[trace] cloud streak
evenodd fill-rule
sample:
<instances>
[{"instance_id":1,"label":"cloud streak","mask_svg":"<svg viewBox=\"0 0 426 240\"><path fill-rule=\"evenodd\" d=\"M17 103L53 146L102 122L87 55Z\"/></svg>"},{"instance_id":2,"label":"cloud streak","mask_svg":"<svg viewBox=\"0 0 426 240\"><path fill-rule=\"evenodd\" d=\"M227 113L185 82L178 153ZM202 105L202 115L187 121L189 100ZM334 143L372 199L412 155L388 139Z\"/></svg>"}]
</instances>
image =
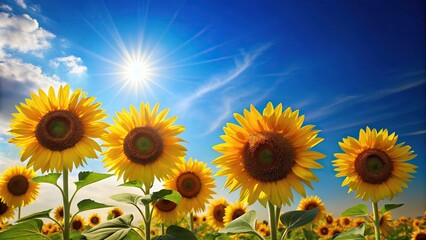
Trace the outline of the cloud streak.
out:
<instances>
[{"instance_id":1,"label":"cloud streak","mask_svg":"<svg viewBox=\"0 0 426 240\"><path fill-rule=\"evenodd\" d=\"M82 64L83 62L81 58L73 55L69 55L71 56L57 58L50 61L50 65L54 68L56 68L62 65L67 69L69 74L80 76L84 74L87 70L87 67Z\"/></svg>"}]
</instances>

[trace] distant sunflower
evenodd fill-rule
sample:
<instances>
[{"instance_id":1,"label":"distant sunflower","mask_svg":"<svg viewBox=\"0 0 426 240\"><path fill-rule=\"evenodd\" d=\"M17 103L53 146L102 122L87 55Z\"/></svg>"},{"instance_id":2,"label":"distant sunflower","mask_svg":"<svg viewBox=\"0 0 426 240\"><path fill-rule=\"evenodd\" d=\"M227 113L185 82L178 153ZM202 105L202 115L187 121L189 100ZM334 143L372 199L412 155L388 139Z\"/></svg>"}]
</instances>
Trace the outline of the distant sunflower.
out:
<instances>
[{"instance_id":1,"label":"distant sunflower","mask_svg":"<svg viewBox=\"0 0 426 240\"><path fill-rule=\"evenodd\" d=\"M63 221L64 217L64 208L61 204L61 206L59 206L56 208L55 209L53 215L55 220L59 221L59 222Z\"/></svg>"},{"instance_id":2,"label":"distant sunflower","mask_svg":"<svg viewBox=\"0 0 426 240\"><path fill-rule=\"evenodd\" d=\"M116 207L112 208L109 212L108 210L108 219L112 219L122 216L124 213L122 209L118 207Z\"/></svg>"},{"instance_id":3,"label":"distant sunflower","mask_svg":"<svg viewBox=\"0 0 426 240\"><path fill-rule=\"evenodd\" d=\"M267 200L278 206L285 204L289 205L293 198L291 187L302 196L306 196L305 189L303 183L312 188L310 181L317 181L318 179L310 169L324 167L315 161L326 156L311 149L324 139L317 137L319 130L313 130L314 125L302 126L305 116L299 116L299 110L293 111L290 107L283 111L280 103L275 109L270 101L261 115L252 104L249 111L244 109L244 116L237 113L233 114L239 125L228 123L224 129L225 134L220 137L225 141L213 147L217 152L224 154L213 161L220 169L216 175L221 176L228 176L224 187L229 187L231 192L241 187L240 200L247 200L249 205L258 200L265 206Z\"/></svg>"},{"instance_id":4,"label":"distant sunflower","mask_svg":"<svg viewBox=\"0 0 426 240\"><path fill-rule=\"evenodd\" d=\"M38 94L30 93L31 99L26 99L26 103L21 102L20 106L16 106L18 113L12 113L13 116L10 133L14 136L9 142L17 144L17 147L22 147L21 155L21 162L29 158L28 166L32 166L35 170L61 172L64 168L71 171L73 167L81 166L86 162L85 158L97 158L96 150L100 152L102 148L91 138L99 138L102 134L106 133L105 129L108 124L98 121L107 117L103 110L97 108L102 104L100 103L93 103L96 97L87 97L83 91L79 89L74 92L70 95L70 85L60 86L57 96L52 86L47 94L39 88Z\"/></svg>"},{"instance_id":5,"label":"distant sunflower","mask_svg":"<svg viewBox=\"0 0 426 240\"><path fill-rule=\"evenodd\" d=\"M115 123L109 127L110 133L103 136L104 146L110 148L102 154L106 156L103 161L105 165L110 171L114 171L119 177L123 177L124 181L135 180L139 180L149 187L153 184L154 178L161 179L171 174L176 165L182 161L181 159L185 154L186 149L179 143L184 141L176 136L184 131L184 126L171 125L176 121L177 117L166 119L169 109L158 112L159 104L157 104L151 109L149 103L141 102L139 112L132 104L130 107L130 112L124 109L121 113L117 113L117 117L113 119Z\"/></svg>"},{"instance_id":6,"label":"distant sunflower","mask_svg":"<svg viewBox=\"0 0 426 240\"><path fill-rule=\"evenodd\" d=\"M75 231L81 232L85 230L86 224L84 218L83 218L80 216L76 215L72 221L71 224L71 229L73 230L77 230Z\"/></svg>"},{"instance_id":7,"label":"distant sunflower","mask_svg":"<svg viewBox=\"0 0 426 240\"><path fill-rule=\"evenodd\" d=\"M98 215L100 214L94 213L90 215L88 219L89 224L92 228L93 227L99 224L100 222L101 224L101 217Z\"/></svg>"},{"instance_id":8,"label":"distant sunflower","mask_svg":"<svg viewBox=\"0 0 426 240\"><path fill-rule=\"evenodd\" d=\"M335 236L343 232L343 230L341 226L335 225L334 226L330 228L330 234L331 236Z\"/></svg>"},{"instance_id":9,"label":"distant sunflower","mask_svg":"<svg viewBox=\"0 0 426 240\"><path fill-rule=\"evenodd\" d=\"M316 232L320 238L327 239L328 239L333 235L331 235L332 233L329 225L327 224L323 224L319 226L318 226L316 230Z\"/></svg>"},{"instance_id":10,"label":"distant sunflower","mask_svg":"<svg viewBox=\"0 0 426 240\"><path fill-rule=\"evenodd\" d=\"M326 213L325 216L325 221L328 225L332 225L334 222L334 218L332 214L330 213Z\"/></svg>"},{"instance_id":11,"label":"distant sunflower","mask_svg":"<svg viewBox=\"0 0 426 240\"><path fill-rule=\"evenodd\" d=\"M353 227L358 227L362 224L365 224L365 219L363 218L357 218L353 220L352 223Z\"/></svg>"},{"instance_id":12,"label":"distant sunflower","mask_svg":"<svg viewBox=\"0 0 426 240\"><path fill-rule=\"evenodd\" d=\"M189 212L191 211L198 212L205 210L205 205L211 198L214 193L215 183L212 176L212 172L207 166L207 164L190 158L188 162L183 164L178 164L164 184L165 188L177 191L181 194L182 198L180 204L182 208L182 211Z\"/></svg>"},{"instance_id":13,"label":"distant sunflower","mask_svg":"<svg viewBox=\"0 0 426 240\"><path fill-rule=\"evenodd\" d=\"M164 200L159 201L154 205L153 210L153 219L155 219L155 221L169 225L170 224L174 224L179 220L181 219L183 213L180 208L177 204L171 201L162 199Z\"/></svg>"},{"instance_id":14,"label":"distant sunflower","mask_svg":"<svg viewBox=\"0 0 426 240\"><path fill-rule=\"evenodd\" d=\"M310 210L316 208L318 208L318 213L316 217L312 223L316 223L317 222L322 218L325 213L326 209L324 204L321 199L317 196L312 196L305 198L301 199L301 200L297 209L300 210L305 210L303 211Z\"/></svg>"},{"instance_id":15,"label":"distant sunflower","mask_svg":"<svg viewBox=\"0 0 426 240\"><path fill-rule=\"evenodd\" d=\"M15 207L7 205L0 196L0 222L5 221L8 219L13 219L14 217L14 213Z\"/></svg>"},{"instance_id":16,"label":"distant sunflower","mask_svg":"<svg viewBox=\"0 0 426 240\"><path fill-rule=\"evenodd\" d=\"M413 232L411 236L412 236L411 240L425 240L426 238L426 229L421 229L419 228Z\"/></svg>"},{"instance_id":17,"label":"distant sunflower","mask_svg":"<svg viewBox=\"0 0 426 240\"><path fill-rule=\"evenodd\" d=\"M425 222L421 219L414 219L412 222L412 227L414 228L418 228Z\"/></svg>"},{"instance_id":18,"label":"distant sunflower","mask_svg":"<svg viewBox=\"0 0 426 240\"><path fill-rule=\"evenodd\" d=\"M352 222L351 218L344 216L343 217L339 217L338 220L337 224L342 227L346 229L347 228L351 227L352 226Z\"/></svg>"},{"instance_id":19,"label":"distant sunflower","mask_svg":"<svg viewBox=\"0 0 426 240\"><path fill-rule=\"evenodd\" d=\"M261 223L256 229L257 232L262 236L266 237L270 236L270 227L267 225L263 223Z\"/></svg>"},{"instance_id":20,"label":"distant sunflower","mask_svg":"<svg viewBox=\"0 0 426 240\"><path fill-rule=\"evenodd\" d=\"M380 216L380 233L385 236L389 234L389 233L393 228L392 223L392 219L391 212L389 211Z\"/></svg>"},{"instance_id":21,"label":"distant sunflower","mask_svg":"<svg viewBox=\"0 0 426 240\"><path fill-rule=\"evenodd\" d=\"M4 171L0 178L0 195L5 203L10 206L18 207L27 205L34 201L38 194L39 187L39 183L29 181L31 178L36 177L36 174L32 168L27 168L24 166L15 166L9 168Z\"/></svg>"},{"instance_id":22,"label":"distant sunflower","mask_svg":"<svg viewBox=\"0 0 426 240\"><path fill-rule=\"evenodd\" d=\"M193 222L195 227L198 227L200 224L201 220L200 216L196 215L198 214L193 214Z\"/></svg>"},{"instance_id":23,"label":"distant sunflower","mask_svg":"<svg viewBox=\"0 0 426 240\"><path fill-rule=\"evenodd\" d=\"M344 153L337 153L333 155L338 159L333 160L337 177L345 177L342 186L349 185L349 192L356 191L356 197L361 197L364 201L369 199L373 202L377 202L385 198L391 199L399 193L402 193L403 189L408 187L407 183L413 176L409 173L416 173L414 165L407 162L417 156L410 151L411 147L402 143L395 145L398 137L395 133L389 135L387 129L378 131L367 127L365 131L362 128L359 133L359 140L352 137L345 138L339 144Z\"/></svg>"},{"instance_id":24,"label":"distant sunflower","mask_svg":"<svg viewBox=\"0 0 426 240\"><path fill-rule=\"evenodd\" d=\"M218 231L224 227L224 222L225 210L228 205L228 201L224 198L220 198L211 202L207 213L207 220L209 224L214 230Z\"/></svg>"},{"instance_id":25,"label":"distant sunflower","mask_svg":"<svg viewBox=\"0 0 426 240\"><path fill-rule=\"evenodd\" d=\"M234 220L246 213L248 210L245 203L243 202L238 201L234 204L230 204L225 208L224 223L225 226Z\"/></svg>"}]
</instances>

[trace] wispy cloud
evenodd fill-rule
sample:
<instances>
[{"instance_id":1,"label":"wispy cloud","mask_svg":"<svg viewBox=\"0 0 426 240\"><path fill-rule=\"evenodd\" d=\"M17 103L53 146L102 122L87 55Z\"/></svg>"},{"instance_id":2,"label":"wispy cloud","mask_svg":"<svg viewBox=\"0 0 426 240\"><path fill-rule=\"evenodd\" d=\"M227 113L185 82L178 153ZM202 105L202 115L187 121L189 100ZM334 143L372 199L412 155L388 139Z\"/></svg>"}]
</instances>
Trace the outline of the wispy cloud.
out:
<instances>
[{"instance_id":1,"label":"wispy cloud","mask_svg":"<svg viewBox=\"0 0 426 240\"><path fill-rule=\"evenodd\" d=\"M413 136L426 134L426 130L418 130L420 131L416 131L404 134L401 136Z\"/></svg>"},{"instance_id":2,"label":"wispy cloud","mask_svg":"<svg viewBox=\"0 0 426 240\"><path fill-rule=\"evenodd\" d=\"M50 61L50 66L54 68L56 68L62 65L67 69L69 74L80 76L86 72L87 71L87 67L82 64L83 62L81 58L73 55L69 55L71 56L57 58Z\"/></svg>"},{"instance_id":3,"label":"wispy cloud","mask_svg":"<svg viewBox=\"0 0 426 240\"><path fill-rule=\"evenodd\" d=\"M6 4L1 4L0 7L0 9L8 11L12 11L13 10L12 7Z\"/></svg>"},{"instance_id":4,"label":"wispy cloud","mask_svg":"<svg viewBox=\"0 0 426 240\"><path fill-rule=\"evenodd\" d=\"M16 3L21 7L25 9L27 8L27 4L23 1L25 0L16 0Z\"/></svg>"}]
</instances>

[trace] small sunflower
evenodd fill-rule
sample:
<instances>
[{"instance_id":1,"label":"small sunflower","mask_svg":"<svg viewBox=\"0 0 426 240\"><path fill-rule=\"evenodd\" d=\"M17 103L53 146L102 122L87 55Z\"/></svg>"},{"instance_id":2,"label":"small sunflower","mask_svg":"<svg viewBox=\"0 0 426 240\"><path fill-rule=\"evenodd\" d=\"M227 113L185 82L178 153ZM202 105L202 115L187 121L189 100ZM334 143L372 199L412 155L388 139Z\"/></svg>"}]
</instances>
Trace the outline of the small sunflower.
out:
<instances>
[{"instance_id":1,"label":"small sunflower","mask_svg":"<svg viewBox=\"0 0 426 240\"><path fill-rule=\"evenodd\" d=\"M196 227L196 228L200 225L201 221L200 215L199 217L197 214L193 214L193 219L194 227Z\"/></svg>"},{"instance_id":2,"label":"small sunflower","mask_svg":"<svg viewBox=\"0 0 426 240\"><path fill-rule=\"evenodd\" d=\"M352 222L351 218L345 216L343 217L339 217L338 220L337 224L345 229L350 227L352 226Z\"/></svg>"},{"instance_id":3,"label":"small sunflower","mask_svg":"<svg viewBox=\"0 0 426 240\"><path fill-rule=\"evenodd\" d=\"M330 213L326 213L325 216L325 221L328 225L332 225L334 222L334 218L332 214Z\"/></svg>"},{"instance_id":4,"label":"small sunflower","mask_svg":"<svg viewBox=\"0 0 426 240\"><path fill-rule=\"evenodd\" d=\"M344 153L337 153L333 155L338 159L333 160L337 177L345 177L342 186L349 185L349 192L356 191L356 197L361 197L364 201L369 199L373 202L377 202L385 198L391 199L399 193L402 193L403 189L408 187L407 183L413 176L409 173L415 173L416 166L407 162L417 156L410 151L411 147L402 143L395 145L398 137L395 133L389 135L387 129L378 130L367 127L366 130L361 129L359 133L359 140L352 137L345 138L339 144Z\"/></svg>"},{"instance_id":5,"label":"small sunflower","mask_svg":"<svg viewBox=\"0 0 426 240\"><path fill-rule=\"evenodd\" d=\"M156 228L152 228L150 231L150 233L151 237L160 236L161 235L160 231Z\"/></svg>"},{"instance_id":6,"label":"small sunflower","mask_svg":"<svg viewBox=\"0 0 426 240\"><path fill-rule=\"evenodd\" d=\"M341 226L335 225L334 226L330 228L330 234L331 236L335 236L343 232L343 230Z\"/></svg>"},{"instance_id":7,"label":"small sunflower","mask_svg":"<svg viewBox=\"0 0 426 240\"><path fill-rule=\"evenodd\" d=\"M180 208L180 206L173 202L168 200L163 199L159 201L154 205L153 210L153 219L161 223L168 224L174 224L179 221L184 213Z\"/></svg>"},{"instance_id":8,"label":"small sunflower","mask_svg":"<svg viewBox=\"0 0 426 240\"><path fill-rule=\"evenodd\" d=\"M257 232L262 236L266 237L270 236L270 227L267 225L263 223L261 223L256 229Z\"/></svg>"},{"instance_id":9,"label":"small sunflower","mask_svg":"<svg viewBox=\"0 0 426 240\"><path fill-rule=\"evenodd\" d=\"M425 240L426 238L426 231L425 229L421 229L419 228L413 232L411 236L412 236L411 240Z\"/></svg>"},{"instance_id":10,"label":"small sunflower","mask_svg":"<svg viewBox=\"0 0 426 240\"><path fill-rule=\"evenodd\" d=\"M101 152L101 147L91 138L98 138L107 131L103 130L109 125L98 121L107 117L103 110L99 109L100 103L93 103L96 97L86 97L87 93L82 92L79 88L70 95L70 85L60 86L57 96L52 86L47 94L39 88L38 94L30 93L31 99L26 99L26 103L21 103L20 106L16 106L18 113L14 112L10 132L14 136L9 142L17 144L17 147L22 147L21 155L21 162L29 158L28 166L32 166L34 170L62 172L64 168L71 171L73 167L81 166L86 162L85 158L98 158L95 150Z\"/></svg>"},{"instance_id":11,"label":"small sunflower","mask_svg":"<svg viewBox=\"0 0 426 240\"><path fill-rule=\"evenodd\" d=\"M85 230L86 224L84 218L80 217L81 216L76 215L72 221L71 224L71 229L76 231L81 232Z\"/></svg>"},{"instance_id":12,"label":"small sunflower","mask_svg":"<svg viewBox=\"0 0 426 240\"><path fill-rule=\"evenodd\" d=\"M310 149L320 143L323 139L317 137L319 130L313 130L313 125L302 126L305 116L299 116L299 110L293 111L290 107L283 111L280 103L275 109L270 101L261 115L252 104L249 110L244 109L244 116L237 113L233 115L239 124L228 123L223 129L226 134L221 136L224 142L212 147L222 155L213 161L220 169L216 175L221 176L228 176L224 187L229 187L231 192L241 188L240 200L246 200L250 206L258 199L264 206L267 200L277 206L285 204L289 205L293 198L291 187L302 196L306 196L304 184L312 188L311 181L319 181L311 170L324 167L315 161L326 156Z\"/></svg>"},{"instance_id":13,"label":"small sunflower","mask_svg":"<svg viewBox=\"0 0 426 240\"><path fill-rule=\"evenodd\" d=\"M7 205L0 196L0 222L5 221L8 219L13 219L14 217L14 213L15 207Z\"/></svg>"},{"instance_id":14,"label":"small sunflower","mask_svg":"<svg viewBox=\"0 0 426 240\"><path fill-rule=\"evenodd\" d=\"M182 161L181 159L185 154L186 149L179 143L184 141L176 136L184 131L184 126L171 125L176 121L177 117L166 119L169 109L158 112L159 104L157 104L151 109L149 103L142 102L138 111L132 104L130 107L130 112L124 109L121 113L117 113L117 118L113 118L115 124L109 127L110 133L103 136L104 146L110 148L102 154L106 156L103 161L108 169L114 172L125 181L134 180L140 180L146 186L151 186L154 181L154 177L160 180L171 174L176 165Z\"/></svg>"},{"instance_id":15,"label":"small sunflower","mask_svg":"<svg viewBox=\"0 0 426 240\"><path fill-rule=\"evenodd\" d=\"M188 162L184 164L178 164L177 168L173 169L173 172L166 181L164 185L165 188L177 191L181 194L182 198L180 203L183 211L188 212L192 211L197 212L203 211L205 209L205 205L215 192L213 190L215 187L215 183L210 170L205 163L190 158Z\"/></svg>"},{"instance_id":16,"label":"small sunflower","mask_svg":"<svg viewBox=\"0 0 426 240\"><path fill-rule=\"evenodd\" d=\"M382 216L381 214L380 221L380 233L385 236L389 234L389 232L393 229L392 222L391 212L389 211L387 212L385 212Z\"/></svg>"},{"instance_id":17,"label":"small sunflower","mask_svg":"<svg viewBox=\"0 0 426 240\"><path fill-rule=\"evenodd\" d=\"M15 166L9 168L5 170L0 178L0 195L5 203L10 206L18 207L27 205L34 201L38 194L39 187L39 183L28 181L32 178L36 177L36 174L32 168L27 168L23 166Z\"/></svg>"},{"instance_id":18,"label":"small sunflower","mask_svg":"<svg viewBox=\"0 0 426 240\"><path fill-rule=\"evenodd\" d=\"M316 223L317 222L322 218L326 211L325 206L321 199L317 196L312 196L305 198L301 199L301 200L297 209L300 210L305 210L303 211L310 210L316 208L318 208L318 213L316 217L312 223Z\"/></svg>"},{"instance_id":19,"label":"small sunflower","mask_svg":"<svg viewBox=\"0 0 426 240\"><path fill-rule=\"evenodd\" d=\"M415 228L413 229L418 228L424 223L422 219L414 219L412 222L412 227Z\"/></svg>"},{"instance_id":20,"label":"small sunflower","mask_svg":"<svg viewBox=\"0 0 426 240\"><path fill-rule=\"evenodd\" d=\"M56 207L53 214L55 220L57 220L59 222L63 221L64 217L64 208L61 204L61 206Z\"/></svg>"},{"instance_id":21,"label":"small sunflower","mask_svg":"<svg viewBox=\"0 0 426 240\"><path fill-rule=\"evenodd\" d=\"M211 202L207 213L207 220L209 224L214 230L218 231L224 227L224 222L225 210L228 205L228 203L225 198L220 198Z\"/></svg>"},{"instance_id":22,"label":"small sunflower","mask_svg":"<svg viewBox=\"0 0 426 240\"><path fill-rule=\"evenodd\" d=\"M93 227L99 224L100 222L101 224L101 217L98 215L100 214L94 213L90 215L88 219L89 224L92 228Z\"/></svg>"},{"instance_id":23,"label":"small sunflower","mask_svg":"<svg viewBox=\"0 0 426 240\"><path fill-rule=\"evenodd\" d=\"M245 203L243 202L238 201L234 204L229 204L225 209L225 214L223 218L225 226L234 220L246 213L248 210Z\"/></svg>"},{"instance_id":24,"label":"small sunflower","mask_svg":"<svg viewBox=\"0 0 426 240\"><path fill-rule=\"evenodd\" d=\"M332 233L329 225L327 224L323 224L319 226L318 226L316 230L316 232L320 238L326 239L330 238Z\"/></svg>"},{"instance_id":25,"label":"small sunflower","mask_svg":"<svg viewBox=\"0 0 426 240\"><path fill-rule=\"evenodd\" d=\"M124 213L122 209L118 207L116 207L112 208L109 212L108 210L108 219L112 219L122 216Z\"/></svg>"},{"instance_id":26,"label":"small sunflower","mask_svg":"<svg viewBox=\"0 0 426 240\"><path fill-rule=\"evenodd\" d=\"M353 227L359 227L361 224L365 224L365 219L363 218L355 218L352 222Z\"/></svg>"}]
</instances>

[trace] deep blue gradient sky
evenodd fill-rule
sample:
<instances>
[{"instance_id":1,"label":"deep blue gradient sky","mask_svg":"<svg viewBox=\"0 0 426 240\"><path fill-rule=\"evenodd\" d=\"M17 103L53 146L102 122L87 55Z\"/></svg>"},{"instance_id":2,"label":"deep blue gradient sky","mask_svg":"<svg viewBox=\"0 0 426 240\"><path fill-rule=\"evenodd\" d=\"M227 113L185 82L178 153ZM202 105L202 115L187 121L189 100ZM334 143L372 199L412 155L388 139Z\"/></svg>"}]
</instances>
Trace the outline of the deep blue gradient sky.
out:
<instances>
[{"instance_id":1,"label":"deep blue gradient sky","mask_svg":"<svg viewBox=\"0 0 426 240\"><path fill-rule=\"evenodd\" d=\"M150 1L25 1L26 8L11 0L3 2L13 9L0 8L9 17L27 14L42 28L55 36L47 39L49 46L25 51L0 40L0 59L2 88L1 111L2 129L0 147L0 171L18 159L18 151L6 141L11 137L5 132L13 107L29 95L30 87L23 87L16 96L6 85L17 84L45 87L47 83L32 84L32 77L17 81L21 75L12 75L14 65L7 63L17 60L39 68L42 75L55 83L66 82L73 88L82 88L101 102L111 118L117 112L144 101L161 103L161 108L171 108L170 114L179 116L177 123L185 126L187 130L181 135L187 142L188 156L204 161L216 172L216 167L210 162L219 155L211 147L221 142L219 137L226 122L234 122L233 112L241 113L252 104L262 110L269 101L298 109L305 115L305 124L315 124L321 131L320 136L326 139L315 148L328 156L320 162L326 167L315 172L320 180L309 193L321 196L329 211L337 214L354 203L362 202L340 185L343 179L337 179L331 164L333 154L341 151L337 142L348 136L358 137L360 127L387 128L400 136L399 141L411 145L418 157L411 162L418 165L418 173L402 195L394 199L393 203L406 202L405 207L394 212L396 216L403 214L411 216L421 215L426 208L426 110L425 1ZM119 65L123 64L126 51L131 54L144 54L149 56L155 73L147 85L138 88L125 86ZM73 55L81 59L76 65L87 68L77 74L68 66L57 59ZM218 193L234 201L238 194L228 195L222 188L225 178L217 178ZM89 161L88 169L106 172L100 160ZM294 205L287 209L296 209L300 197L296 197ZM2 28L10 34L11 28Z\"/></svg>"}]
</instances>

